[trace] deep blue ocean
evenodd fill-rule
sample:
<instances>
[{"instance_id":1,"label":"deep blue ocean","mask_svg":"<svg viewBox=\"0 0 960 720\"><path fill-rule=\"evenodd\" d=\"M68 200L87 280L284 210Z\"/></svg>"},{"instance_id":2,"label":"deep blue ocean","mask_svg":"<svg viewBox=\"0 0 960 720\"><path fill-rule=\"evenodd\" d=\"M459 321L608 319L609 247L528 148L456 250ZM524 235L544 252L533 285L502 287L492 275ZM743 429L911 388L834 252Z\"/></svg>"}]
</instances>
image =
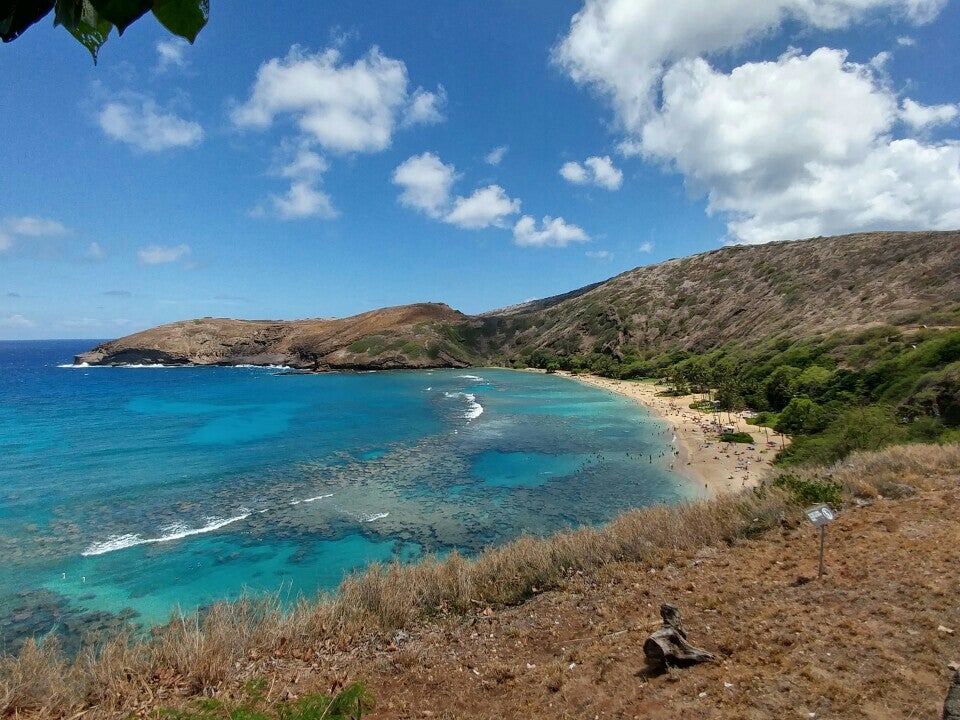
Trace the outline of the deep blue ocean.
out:
<instances>
[{"instance_id":1,"label":"deep blue ocean","mask_svg":"<svg viewBox=\"0 0 960 720\"><path fill-rule=\"evenodd\" d=\"M661 422L624 398L560 377L498 369L413 371L301 375L274 368L65 368L96 341L0 342L0 649L14 649L25 636L57 633L69 640L90 629L110 629L125 621L144 626L168 620L173 609L189 610L246 592L280 592L286 599L333 589L346 573L373 561L412 560L424 553L458 549L469 554L525 533L542 534L570 526L601 523L625 508L692 498L698 489L669 470L670 434Z\"/></svg>"}]
</instances>

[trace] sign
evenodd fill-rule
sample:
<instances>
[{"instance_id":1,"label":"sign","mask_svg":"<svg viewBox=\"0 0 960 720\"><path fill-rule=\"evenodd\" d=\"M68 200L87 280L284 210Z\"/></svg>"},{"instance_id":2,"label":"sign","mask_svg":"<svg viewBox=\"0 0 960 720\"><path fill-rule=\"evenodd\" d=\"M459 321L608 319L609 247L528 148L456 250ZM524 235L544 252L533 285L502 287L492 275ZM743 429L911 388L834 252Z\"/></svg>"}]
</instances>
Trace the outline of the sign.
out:
<instances>
[{"instance_id":1,"label":"sign","mask_svg":"<svg viewBox=\"0 0 960 720\"><path fill-rule=\"evenodd\" d=\"M826 504L819 504L804 509L804 512L810 522L817 527L822 527L835 520L835 516L830 507Z\"/></svg>"},{"instance_id":2,"label":"sign","mask_svg":"<svg viewBox=\"0 0 960 720\"><path fill-rule=\"evenodd\" d=\"M820 542L818 580L822 578L824 570L824 553L825 531L826 525L835 520L835 515L831 508L826 504L821 503L804 509L804 512L810 522L815 526L819 528Z\"/></svg>"}]
</instances>

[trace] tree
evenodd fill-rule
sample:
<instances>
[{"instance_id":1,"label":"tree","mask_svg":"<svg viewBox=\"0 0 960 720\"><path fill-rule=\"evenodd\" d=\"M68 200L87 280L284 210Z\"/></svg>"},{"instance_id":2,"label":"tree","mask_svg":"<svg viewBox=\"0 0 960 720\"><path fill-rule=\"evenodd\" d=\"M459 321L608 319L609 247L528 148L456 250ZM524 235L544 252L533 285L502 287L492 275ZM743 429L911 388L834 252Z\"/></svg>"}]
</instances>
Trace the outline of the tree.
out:
<instances>
[{"instance_id":1,"label":"tree","mask_svg":"<svg viewBox=\"0 0 960 720\"><path fill-rule=\"evenodd\" d=\"M54 11L54 26L62 26L90 51L95 64L99 49L106 41L113 27L117 28L118 35L122 35L128 26L150 11L169 32L192 43L207 21L209 13L209 0L0 0L0 37L5 43L13 41L29 28Z\"/></svg>"}]
</instances>

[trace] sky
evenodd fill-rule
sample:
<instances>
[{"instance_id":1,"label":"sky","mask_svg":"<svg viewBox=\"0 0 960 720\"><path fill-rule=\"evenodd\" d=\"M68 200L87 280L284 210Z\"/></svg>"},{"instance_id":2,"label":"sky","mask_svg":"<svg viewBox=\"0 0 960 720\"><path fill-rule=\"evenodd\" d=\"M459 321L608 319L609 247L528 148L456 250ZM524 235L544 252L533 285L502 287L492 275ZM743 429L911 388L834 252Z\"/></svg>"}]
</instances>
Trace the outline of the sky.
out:
<instances>
[{"instance_id":1,"label":"sky","mask_svg":"<svg viewBox=\"0 0 960 720\"><path fill-rule=\"evenodd\" d=\"M723 247L868 230L960 228L960 0L371 0L350 3L249 0L243 3L213 2L209 21L192 46L169 35L150 14L108 40L95 67L85 49L48 18L0 50L4 89L0 114L0 339L113 338L166 322L202 316L285 319L346 316L385 306L432 300L471 314L565 292L643 265Z\"/></svg>"}]
</instances>

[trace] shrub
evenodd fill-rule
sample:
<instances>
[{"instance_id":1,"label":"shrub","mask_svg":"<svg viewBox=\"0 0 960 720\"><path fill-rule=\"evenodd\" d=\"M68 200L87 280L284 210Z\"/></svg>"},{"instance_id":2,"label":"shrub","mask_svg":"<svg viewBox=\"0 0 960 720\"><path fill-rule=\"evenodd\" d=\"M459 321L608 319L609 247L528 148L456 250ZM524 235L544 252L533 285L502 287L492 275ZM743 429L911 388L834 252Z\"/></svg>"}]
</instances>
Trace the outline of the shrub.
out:
<instances>
[{"instance_id":1,"label":"shrub","mask_svg":"<svg viewBox=\"0 0 960 720\"><path fill-rule=\"evenodd\" d=\"M813 479L807 480L792 474L784 474L776 478L773 482L774 486L788 491L798 503L803 504L827 503L833 505L838 505L842 502L843 487L840 483L829 480Z\"/></svg>"},{"instance_id":2,"label":"shrub","mask_svg":"<svg viewBox=\"0 0 960 720\"><path fill-rule=\"evenodd\" d=\"M262 679L247 682L245 689L247 697L243 702L235 705L215 699L202 700L188 710L165 709L160 711L160 716L172 720L221 720L226 717L235 720L359 720L372 708L372 699L361 684L354 683L332 697L321 694L308 695L294 702L269 702L262 694L268 683Z\"/></svg>"},{"instance_id":3,"label":"shrub","mask_svg":"<svg viewBox=\"0 0 960 720\"><path fill-rule=\"evenodd\" d=\"M735 432L731 433L724 433L720 436L721 442L744 443L754 444L755 440L751 434L744 432Z\"/></svg>"}]
</instances>

